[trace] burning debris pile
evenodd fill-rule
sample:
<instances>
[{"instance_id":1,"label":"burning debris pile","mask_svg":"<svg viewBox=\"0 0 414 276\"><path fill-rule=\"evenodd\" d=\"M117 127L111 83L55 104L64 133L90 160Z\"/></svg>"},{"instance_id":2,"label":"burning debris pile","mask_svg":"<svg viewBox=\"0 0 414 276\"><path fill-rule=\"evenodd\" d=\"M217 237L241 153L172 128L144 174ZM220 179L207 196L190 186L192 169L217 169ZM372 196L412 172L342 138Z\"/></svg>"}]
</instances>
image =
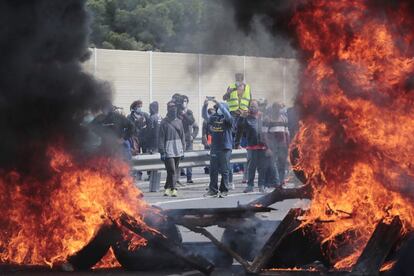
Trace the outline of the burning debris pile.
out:
<instances>
[{"instance_id":1,"label":"burning debris pile","mask_svg":"<svg viewBox=\"0 0 414 276\"><path fill-rule=\"evenodd\" d=\"M0 3L0 20L3 27L0 31L0 44L2 55L0 83L0 207L2 215L0 219L0 260L2 264L33 265L51 265L64 262L87 244L102 225L108 221L118 219L122 212L135 218L143 231L154 231L142 221L142 217L153 211L141 198L143 194L134 186L129 173L129 167L116 157L104 153L85 156L79 141L85 141L85 131L81 126L82 119L88 111L98 111L111 103L111 94L106 84L97 81L82 70L81 62L88 58L87 39L89 20L82 0L55 1L51 0L29 1L17 1L7 0ZM135 235L130 241L136 246L146 243L142 237Z\"/></svg>"},{"instance_id":2,"label":"burning debris pile","mask_svg":"<svg viewBox=\"0 0 414 276\"><path fill-rule=\"evenodd\" d=\"M287 268L308 264L312 259L283 259L279 253L301 242L308 248L301 253L324 261L324 267L336 271L378 267L413 228L414 218L414 168L411 160L414 155L414 145L411 141L414 125L411 119L414 99L414 33L412 29L414 21L408 1L397 2L348 0L334 1L301 1L291 22L296 29L299 42L306 59L298 102L302 112L301 128L294 141L295 169L302 172L307 185L295 190L276 189L273 193L254 202L247 208L234 210L237 219L250 219L257 225L257 219L251 219L254 212L269 211L266 207L274 202L289 198L312 198L309 211L292 210L270 238L254 261L249 264L236 252L219 242L201 227L219 224L229 228L239 224L226 221L227 210L220 210L220 215L194 209L174 221L208 237L220 248L243 265L248 272L260 273L269 266ZM131 252L149 242L167 251L201 271L209 274L214 267L208 261L187 252L157 227L147 225L147 220L164 221L163 216L144 202L140 191L133 185L128 166L115 155L105 153L85 155L80 146L86 135L80 123L87 112L105 109L110 103L110 93L106 84L97 81L82 71L81 62L88 58L87 41L88 19L83 0L56 1L52 0L22 1L5 0L0 3L0 21L4 27L0 31L2 58L0 80L0 204L2 215L0 219L0 262L10 265L54 265L69 262L77 268L89 268L102 258L99 267L111 267L117 265L113 252L119 260L121 242ZM83 257L96 243L101 250L85 264ZM382 254L370 255L383 240L389 243L380 246Z\"/></svg>"},{"instance_id":3,"label":"burning debris pile","mask_svg":"<svg viewBox=\"0 0 414 276\"><path fill-rule=\"evenodd\" d=\"M295 169L302 170L313 189L313 197L309 212L305 217L305 224L313 225L324 243L337 252L345 242L352 249L343 254L333 254L329 256L337 269L350 269L354 265L380 221L388 225L398 217L402 222L402 234L411 231L414 223L414 168L412 162L414 147L412 140L414 126L412 118L414 94L414 42L412 4L408 1L323 1L315 0L299 6L292 22L296 29L300 46L305 51L306 65L303 74L298 102L302 110L301 130L294 141L300 155Z\"/></svg>"}]
</instances>

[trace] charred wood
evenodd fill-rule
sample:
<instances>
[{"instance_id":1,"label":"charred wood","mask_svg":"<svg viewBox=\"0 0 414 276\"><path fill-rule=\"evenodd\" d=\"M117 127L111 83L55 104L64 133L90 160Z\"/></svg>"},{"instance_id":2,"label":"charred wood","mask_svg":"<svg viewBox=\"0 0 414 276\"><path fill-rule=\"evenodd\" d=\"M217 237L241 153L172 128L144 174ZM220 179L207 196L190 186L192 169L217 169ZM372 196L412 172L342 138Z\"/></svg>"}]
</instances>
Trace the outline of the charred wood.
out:
<instances>
[{"instance_id":1,"label":"charred wood","mask_svg":"<svg viewBox=\"0 0 414 276\"><path fill-rule=\"evenodd\" d=\"M119 236L119 232L116 226L114 225L105 224L99 229L92 240L84 247L74 255L68 258L68 262L72 265L75 270L87 270L91 268L103 258L108 251L111 245L116 241Z\"/></svg>"},{"instance_id":2,"label":"charred wood","mask_svg":"<svg viewBox=\"0 0 414 276\"><path fill-rule=\"evenodd\" d=\"M319 236L315 230L313 224L306 224L308 225L301 226L289 233L282 239L264 268L267 269L275 268L290 269L300 267L304 269L313 268L318 264L318 270L326 270L330 267L330 263L323 254L321 247L321 241Z\"/></svg>"},{"instance_id":3,"label":"charred wood","mask_svg":"<svg viewBox=\"0 0 414 276\"><path fill-rule=\"evenodd\" d=\"M175 209L165 210L161 212L169 217L173 218L185 216L205 216L209 215L224 216L231 216L238 217L249 216L252 214L260 212L269 212L275 209L272 208L260 206L239 206L241 207L227 208L199 208L179 209Z\"/></svg>"},{"instance_id":4,"label":"charred wood","mask_svg":"<svg viewBox=\"0 0 414 276\"><path fill-rule=\"evenodd\" d=\"M239 225L241 221L245 220L252 217L257 213L262 212L269 212L275 209L266 207L246 206L241 206L243 207L229 208L208 208L190 209L168 210L162 211L166 216L177 224L185 226L187 225L203 227L209 227L207 226L217 225L224 228L231 227Z\"/></svg>"},{"instance_id":5,"label":"charred wood","mask_svg":"<svg viewBox=\"0 0 414 276\"><path fill-rule=\"evenodd\" d=\"M137 222L134 218L124 213L120 218L120 223L125 227L136 234L144 238L150 243L154 244L173 254L187 264L196 269L208 275L214 270L214 265L210 262L204 258L198 255L186 251L181 245L177 244L170 240L159 232L152 232L144 231Z\"/></svg>"},{"instance_id":6,"label":"charred wood","mask_svg":"<svg viewBox=\"0 0 414 276\"><path fill-rule=\"evenodd\" d=\"M401 236L401 231L403 226L400 218L397 216L392 219L393 220L389 223L382 221L378 224L375 230L362 253L359 258L357 262L353 268L353 272L356 273L366 275L378 275L381 267L383 263L393 247L400 238Z\"/></svg>"},{"instance_id":7,"label":"charred wood","mask_svg":"<svg viewBox=\"0 0 414 276\"><path fill-rule=\"evenodd\" d=\"M200 227L196 227L188 225L186 226L184 225L185 227L194 232L202 235L209 239L211 242L221 250L226 253L233 257L236 261L242 265L245 270L245 271L249 271L250 265L247 261L242 258L241 256L225 245L218 240L209 232L205 229Z\"/></svg>"},{"instance_id":8,"label":"charred wood","mask_svg":"<svg viewBox=\"0 0 414 276\"><path fill-rule=\"evenodd\" d=\"M326 258L327 262L329 263L328 266L333 267L334 264L345 258L353 253L355 249L352 243L348 242L351 240L357 240L360 236L357 231L353 230L349 230L337 235L330 240L325 242L321 244L321 248L323 252L323 254Z\"/></svg>"},{"instance_id":9,"label":"charred wood","mask_svg":"<svg viewBox=\"0 0 414 276\"><path fill-rule=\"evenodd\" d=\"M414 232L410 232L401 240L399 245L395 252L393 257L392 255L392 260L394 261L394 265L391 269L390 273L385 275L395 276L393 275L411 275L413 270L414 250Z\"/></svg>"},{"instance_id":10,"label":"charred wood","mask_svg":"<svg viewBox=\"0 0 414 276\"><path fill-rule=\"evenodd\" d=\"M278 202L289 199L312 199L312 189L310 185L306 185L299 188L286 189L279 187L275 188L272 192L261 197L248 204L247 206L259 206L266 207Z\"/></svg>"},{"instance_id":11,"label":"charred wood","mask_svg":"<svg viewBox=\"0 0 414 276\"><path fill-rule=\"evenodd\" d=\"M289 212L265 244L260 253L254 260L250 267L249 271L253 273L258 273L265 268L271 258L273 257L274 253L277 249L284 237L293 231L299 226L301 222L297 218L304 212L300 209L291 209Z\"/></svg>"},{"instance_id":12,"label":"charred wood","mask_svg":"<svg viewBox=\"0 0 414 276\"><path fill-rule=\"evenodd\" d=\"M176 256L153 242L148 242L146 246L136 247L131 247L129 237L124 235L113 247L114 253L116 258L123 268L132 271L139 271L165 269L176 268L180 269L186 266L181 262L177 260ZM167 219L158 220L151 217L146 217L144 220L146 225L158 231L170 241L177 244L182 244L182 238L177 226Z\"/></svg>"}]
</instances>

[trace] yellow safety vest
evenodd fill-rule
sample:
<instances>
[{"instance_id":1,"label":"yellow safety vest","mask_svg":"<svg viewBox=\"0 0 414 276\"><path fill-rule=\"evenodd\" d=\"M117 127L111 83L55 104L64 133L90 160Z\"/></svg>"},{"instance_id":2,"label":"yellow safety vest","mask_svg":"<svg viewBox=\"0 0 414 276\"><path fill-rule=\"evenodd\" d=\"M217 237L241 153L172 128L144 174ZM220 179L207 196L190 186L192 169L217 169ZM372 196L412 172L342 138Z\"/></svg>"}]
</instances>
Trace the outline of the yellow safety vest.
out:
<instances>
[{"instance_id":1,"label":"yellow safety vest","mask_svg":"<svg viewBox=\"0 0 414 276\"><path fill-rule=\"evenodd\" d=\"M243 93L241 98L239 100L238 91L236 90L230 93L230 96L227 102L230 112L236 111L240 109L241 110L247 111L250 103L251 97L250 87L247 83L245 89ZM237 89L236 84L233 84L228 87L231 89Z\"/></svg>"}]
</instances>

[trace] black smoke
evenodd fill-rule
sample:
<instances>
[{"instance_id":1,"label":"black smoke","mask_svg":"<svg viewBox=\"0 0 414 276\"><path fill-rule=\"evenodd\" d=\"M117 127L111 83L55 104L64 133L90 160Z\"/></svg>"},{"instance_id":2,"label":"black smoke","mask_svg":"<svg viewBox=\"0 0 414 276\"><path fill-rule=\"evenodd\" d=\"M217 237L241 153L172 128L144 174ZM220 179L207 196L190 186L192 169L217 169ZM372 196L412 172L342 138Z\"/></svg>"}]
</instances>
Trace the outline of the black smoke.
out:
<instances>
[{"instance_id":1,"label":"black smoke","mask_svg":"<svg viewBox=\"0 0 414 276\"><path fill-rule=\"evenodd\" d=\"M227 4L233 6L235 13L235 19L238 25L246 34L252 30L252 24L255 16L262 16L263 18L262 22L273 34L277 35L282 34L291 37L291 34L289 25L291 18L294 14L295 7L297 6L296 1L278 0L280 1L270 0L259 0L255 1L245 0L226 0Z\"/></svg>"},{"instance_id":2,"label":"black smoke","mask_svg":"<svg viewBox=\"0 0 414 276\"><path fill-rule=\"evenodd\" d=\"M290 23L293 16L298 5L298 1L282 0L258 0L254 1L246 0L224 0L226 7L234 11L234 19L238 28L247 35L250 35L255 32L255 26L258 22L265 28L266 32L272 36L276 47L274 51L275 55L273 56L288 57L296 57L296 52L292 50L297 48L294 29Z\"/></svg>"},{"instance_id":3,"label":"black smoke","mask_svg":"<svg viewBox=\"0 0 414 276\"><path fill-rule=\"evenodd\" d=\"M1 0L0 5L0 52L2 57L0 61L0 169L6 171L13 169L32 174L47 162L46 153L47 147L61 142L68 148L75 149L83 134L80 123L86 111L100 109L110 103L111 94L106 84L97 81L83 71L82 64L89 56L88 47L89 17L85 9L85 0L66 0L62 1L50 0Z\"/></svg>"}]
</instances>

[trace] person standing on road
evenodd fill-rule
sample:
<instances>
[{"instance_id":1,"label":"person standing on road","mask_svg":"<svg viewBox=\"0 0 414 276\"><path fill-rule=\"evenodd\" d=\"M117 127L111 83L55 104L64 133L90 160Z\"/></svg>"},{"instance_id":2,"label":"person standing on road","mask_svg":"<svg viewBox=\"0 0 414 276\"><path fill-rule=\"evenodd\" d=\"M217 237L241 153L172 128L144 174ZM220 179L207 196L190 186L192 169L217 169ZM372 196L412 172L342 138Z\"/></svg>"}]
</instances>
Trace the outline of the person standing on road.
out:
<instances>
[{"instance_id":1,"label":"person standing on road","mask_svg":"<svg viewBox=\"0 0 414 276\"><path fill-rule=\"evenodd\" d=\"M146 152L146 146L147 126L149 119L149 115L142 110L143 103L141 100L137 100L130 105L130 109L131 113L126 118L131 121L134 125L134 133L130 140L131 148L131 152L133 156ZM138 180L142 180L142 173L143 172L139 171L134 173L134 175Z\"/></svg>"},{"instance_id":2,"label":"person standing on road","mask_svg":"<svg viewBox=\"0 0 414 276\"><path fill-rule=\"evenodd\" d=\"M202 111L203 119L206 120L212 139L210 149L210 179L209 190L205 196L217 196L224 197L228 195L229 183L230 161L233 143L232 131L233 119L228 109L227 104L217 102L216 100L212 100L215 105L215 113L211 115L208 114L208 104L209 100L205 100ZM218 186L218 175L220 172L222 180L219 188Z\"/></svg>"},{"instance_id":3,"label":"person standing on road","mask_svg":"<svg viewBox=\"0 0 414 276\"><path fill-rule=\"evenodd\" d=\"M235 73L235 83L230 84L223 98L227 103L229 107L229 110L234 119L234 131L235 135L234 142L234 146L236 149L240 148L240 144L241 138L243 134L243 127L245 119L244 120L245 116L248 112L248 110L252 97L250 85L244 82L244 74L240 73Z\"/></svg>"},{"instance_id":4,"label":"person standing on road","mask_svg":"<svg viewBox=\"0 0 414 276\"><path fill-rule=\"evenodd\" d=\"M183 124L181 120L177 118L177 106L175 102L171 101L167 104L167 114L166 118L162 120L160 127L159 138L159 150L161 159L165 164L167 175L164 196L170 196L174 197L178 196L176 186L179 173L179 162L184 156L185 141Z\"/></svg>"},{"instance_id":5,"label":"person standing on road","mask_svg":"<svg viewBox=\"0 0 414 276\"><path fill-rule=\"evenodd\" d=\"M133 151L134 150L133 154L135 155L137 154L144 153L146 150L145 140L146 132L145 133L149 119L149 117L148 113L144 112L142 109L143 103L141 100L137 100L132 103L130 107L130 109L131 113L126 117L134 124L135 128L135 131L134 136L135 136L138 143L138 145L135 145Z\"/></svg>"},{"instance_id":6,"label":"person standing on road","mask_svg":"<svg viewBox=\"0 0 414 276\"><path fill-rule=\"evenodd\" d=\"M247 140L248 162L248 178L247 187L244 191L245 193L254 191L254 181L256 168L258 172L258 184L260 192L265 192L266 172L268 168L272 163L272 157L268 148L266 139L267 135L264 131L265 128L263 124L262 114L259 110L259 106L257 100L252 100L249 107L249 113L246 118L244 127L246 132Z\"/></svg>"},{"instance_id":7,"label":"person standing on road","mask_svg":"<svg viewBox=\"0 0 414 276\"><path fill-rule=\"evenodd\" d=\"M280 103L275 103L272 107L272 111L269 117L268 124L267 123L268 130L268 134L269 146L273 154L277 172L278 180L278 185L284 185L285 181L286 167L288 155L288 149L290 141L290 136L288 128L288 121L287 117L283 111L283 107Z\"/></svg>"},{"instance_id":8,"label":"person standing on road","mask_svg":"<svg viewBox=\"0 0 414 276\"><path fill-rule=\"evenodd\" d=\"M148 132L147 139L146 143L148 148L148 152L151 154L158 152L159 133L161 121L162 121L162 117L159 114L159 104L156 100L149 105L150 115L148 125Z\"/></svg>"},{"instance_id":9,"label":"person standing on road","mask_svg":"<svg viewBox=\"0 0 414 276\"><path fill-rule=\"evenodd\" d=\"M179 111L178 118L182 120L183 125L184 129L186 148L185 146L185 151L192 151L193 149L193 141L197 136L199 131L199 127L195 120L193 113L188 107L189 100L187 96L183 94L182 98L183 97L182 107ZM186 168L186 172L185 174L187 178L187 183L193 183L192 176L192 168L190 167L191 168Z\"/></svg>"},{"instance_id":10,"label":"person standing on road","mask_svg":"<svg viewBox=\"0 0 414 276\"><path fill-rule=\"evenodd\" d=\"M149 105L150 115L147 130L146 141L147 146L147 150L149 154L153 154L158 152L159 138L160 125L163 118L159 115L159 104L156 100ZM161 173L157 171L150 171L149 173L150 187L150 192L159 192L159 181Z\"/></svg>"},{"instance_id":11,"label":"person standing on road","mask_svg":"<svg viewBox=\"0 0 414 276\"><path fill-rule=\"evenodd\" d=\"M202 136L201 140L205 150L210 150L211 140L211 136L208 125L208 121L207 120L203 120L202 129ZM210 116L214 113L214 109L212 108L208 108L208 115ZM209 166L206 166L204 169L204 173L207 174L209 174Z\"/></svg>"}]
</instances>

